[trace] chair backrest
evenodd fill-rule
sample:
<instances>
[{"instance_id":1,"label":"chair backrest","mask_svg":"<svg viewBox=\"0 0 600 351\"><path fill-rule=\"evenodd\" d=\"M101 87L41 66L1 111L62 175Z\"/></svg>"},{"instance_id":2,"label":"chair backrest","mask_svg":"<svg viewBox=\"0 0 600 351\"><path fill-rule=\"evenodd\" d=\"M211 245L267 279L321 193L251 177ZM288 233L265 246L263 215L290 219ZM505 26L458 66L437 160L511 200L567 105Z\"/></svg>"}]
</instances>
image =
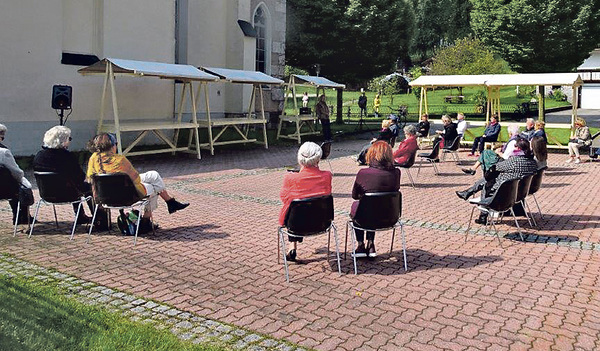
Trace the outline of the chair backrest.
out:
<instances>
[{"instance_id":1,"label":"chair backrest","mask_svg":"<svg viewBox=\"0 0 600 351\"><path fill-rule=\"evenodd\" d=\"M0 165L0 199L13 199L18 192L18 184L11 173L6 167Z\"/></svg>"},{"instance_id":2,"label":"chair backrest","mask_svg":"<svg viewBox=\"0 0 600 351\"><path fill-rule=\"evenodd\" d=\"M451 145L446 145L444 146L444 150L454 151L458 150L462 136L462 135L459 134L454 140Z\"/></svg>"},{"instance_id":3,"label":"chair backrest","mask_svg":"<svg viewBox=\"0 0 600 351\"><path fill-rule=\"evenodd\" d=\"M402 165L398 165L399 167L404 168L409 168L413 166L416 160L417 152L417 150L415 150L411 155L409 159Z\"/></svg>"},{"instance_id":4,"label":"chair backrest","mask_svg":"<svg viewBox=\"0 0 600 351\"><path fill-rule=\"evenodd\" d=\"M128 175L124 173L112 173L110 174L97 174L93 175L92 180L95 201L100 204L117 207L122 206L129 206L140 200L141 198L135 187L134 183Z\"/></svg>"},{"instance_id":5,"label":"chair backrest","mask_svg":"<svg viewBox=\"0 0 600 351\"><path fill-rule=\"evenodd\" d=\"M354 224L361 228L371 230L378 230L392 227L397 222L401 215L402 201L402 194L398 191L392 192L382 192L366 193L360 198L357 210L353 218Z\"/></svg>"},{"instance_id":6,"label":"chair backrest","mask_svg":"<svg viewBox=\"0 0 600 351\"><path fill-rule=\"evenodd\" d=\"M533 173L532 175L526 176L520 179L518 186L517 197L515 201L518 202L522 201L527 195L528 195L532 180L534 176Z\"/></svg>"},{"instance_id":7,"label":"chair backrest","mask_svg":"<svg viewBox=\"0 0 600 351\"><path fill-rule=\"evenodd\" d=\"M543 176L544 171L548 168L546 167L539 169L533 176L529 190L529 194L535 194L541 187Z\"/></svg>"},{"instance_id":8,"label":"chair backrest","mask_svg":"<svg viewBox=\"0 0 600 351\"><path fill-rule=\"evenodd\" d=\"M296 199L292 201L285 217L285 226L288 232L294 235L301 236L308 236L318 234L327 230L331 224L334 218L333 195L322 196L300 199Z\"/></svg>"},{"instance_id":9,"label":"chair backrest","mask_svg":"<svg viewBox=\"0 0 600 351\"><path fill-rule=\"evenodd\" d=\"M328 158L330 154L331 150L331 143L330 141L326 141L321 144L322 153L321 160L324 160Z\"/></svg>"},{"instance_id":10,"label":"chair backrest","mask_svg":"<svg viewBox=\"0 0 600 351\"><path fill-rule=\"evenodd\" d=\"M440 141L438 141L434 143L433 148L431 152L427 157L427 158L434 159L438 157L439 156L440 148Z\"/></svg>"},{"instance_id":11,"label":"chair backrest","mask_svg":"<svg viewBox=\"0 0 600 351\"><path fill-rule=\"evenodd\" d=\"M81 195L80 191L70 182L65 179L64 175L54 172L34 172L34 174L39 191L40 197L44 200L51 203L58 203L73 202L79 200Z\"/></svg>"},{"instance_id":12,"label":"chair backrest","mask_svg":"<svg viewBox=\"0 0 600 351\"><path fill-rule=\"evenodd\" d=\"M509 209L515 204L517 196L518 189L519 179L504 181L497 190L490 203L487 207L497 212L501 212L505 211Z\"/></svg>"}]
</instances>

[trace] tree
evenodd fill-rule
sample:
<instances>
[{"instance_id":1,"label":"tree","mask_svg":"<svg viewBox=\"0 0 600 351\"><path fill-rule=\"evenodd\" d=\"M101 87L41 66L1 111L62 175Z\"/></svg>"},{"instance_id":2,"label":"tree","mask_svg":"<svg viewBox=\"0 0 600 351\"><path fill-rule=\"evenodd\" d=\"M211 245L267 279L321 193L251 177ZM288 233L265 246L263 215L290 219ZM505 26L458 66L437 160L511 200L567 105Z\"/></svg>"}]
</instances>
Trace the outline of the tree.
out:
<instances>
[{"instance_id":1,"label":"tree","mask_svg":"<svg viewBox=\"0 0 600 351\"><path fill-rule=\"evenodd\" d=\"M510 64L513 69L519 72L552 72L571 71L583 62L594 48L598 47L600 34L600 1L575 0L472 0L471 25L474 32L482 41Z\"/></svg>"},{"instance_id":2,"label":"tree","mask_svg":"<svg viewBox=\"0 0 600 351\"><path fill-rule=\"evenodd\" d=\"M506 62L499 58L495 58L493 53L478 39L464 38L456 41L454 45L443 48L437 51L433 59L433 63L431 69L431 73L435 75L465 75L494 74L509 73L510 71Z\"/></svg>"}]
</instances>

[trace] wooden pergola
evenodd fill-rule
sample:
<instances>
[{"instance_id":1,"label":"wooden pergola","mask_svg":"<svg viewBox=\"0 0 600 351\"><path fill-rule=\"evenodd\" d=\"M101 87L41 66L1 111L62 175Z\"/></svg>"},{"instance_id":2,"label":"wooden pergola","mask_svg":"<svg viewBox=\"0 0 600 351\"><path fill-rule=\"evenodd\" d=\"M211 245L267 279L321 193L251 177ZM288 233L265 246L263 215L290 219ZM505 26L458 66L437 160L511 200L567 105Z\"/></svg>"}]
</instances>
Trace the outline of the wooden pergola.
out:
<instances>
[{"instance_id":1,"label":"wooden pergola","mask_svg":"<svg viewBox=\"0 0 600 351\"><path fill-rule=\"evenodd\" d=\"M118 153L125 155L139 155L181 151L188 152L195 152L199 160L201 158L198 131L198 123L196 117L196 97L194 93L194 82L199 83L198 92L201 86L205 86L206 110L209 114L207 83L220 80L218 77L202 71L191 65L186 65L106 58L90 66L77 70L83 75L104 75L104 81L101 100L100 114L97 126L97 133L104 132L115 133L118 144ZM152 121L134 120L122 120L119 114L117 99L117 93L114 82L116 76L143 77L154 77L179 81L183 83L183 87L181 91L179 107L176 120L174 117ZM149 150L131 151L150 132L154 133L168 147ZM190 122L182 122L184 99L188 92L193 114ZM105 121L105 106L109 87L110 87L113 115L113 123ZM187 146L178 147L178 134L181 129L190 129L190 140ZM124 132L134 132L138 134L131 143L123 150L122 136ZM172 140L164 134L162 130L174 130L174 136ZM192 133L195 140L195 147L192 146Z\"/></svg>"}]
</instances>

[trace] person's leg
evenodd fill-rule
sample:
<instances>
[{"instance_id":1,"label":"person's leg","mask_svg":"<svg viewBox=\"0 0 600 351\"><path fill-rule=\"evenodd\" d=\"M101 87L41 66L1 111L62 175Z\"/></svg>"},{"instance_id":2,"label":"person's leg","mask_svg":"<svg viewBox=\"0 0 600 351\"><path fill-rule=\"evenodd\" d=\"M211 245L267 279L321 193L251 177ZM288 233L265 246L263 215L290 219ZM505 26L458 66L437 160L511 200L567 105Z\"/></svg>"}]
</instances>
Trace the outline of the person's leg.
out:
<instances>
[{"instance_id":1,"label":"person's leg","mask_svg":"<svg viewBox=\"0 0 600 351\"><path fill-rule=\"evenodd\" d=\"M297 243L303 241L303 238L301 237L288 236L288 241L292 244L293 248L286 254L286 259L289 261L294 262L296 261L297 251Z\"/></svg>"},{"instance_id":2,"label":"person's leg","mask_svg":"<svg viewBox=\"0 0 600 351\"><path fill-rule=\"evenodd\" d=\"M324 140L331 140L331 136L330 121L329 119L322 119L320 120L322 127Z\"/></svg>"},{"instance_id":3,"label":"person's leg","mask_svg":"<svg viewBox=\"0 0 600 351\"><path fill-rule=\"evenodd\" d=\"M475 154L476 149L477 151L478 145L482 137L476 137L473 142L471 151L471 155Z\"/></svg>"},{"instance_id":4,"label":"person's leg","mask_svg":"<svg viewBox=\"0 0 600 351\"><path fill-rule=\"evenodd\" d=\"M482 178L477 181L469 188L463 191L458 191L456 192L457 196L458 196L463 199L466 200L473 195L483 189L486 183L486 179Z\"/></svg>"},{"instance_id":5,"label":"person's leg","mask_svg":"<svg viewBox=\"0 0 600 351\"><path fill-rule=\"evenodd\" d=\"M355 229L354 231L357 242L357 246L355 250L355 253L356 257L365 257L369 254L365 246L364 241L364 231L359 229Z\"/></svg>"},{"instance_id":6,"label":"person's leg","mask_svg":"<svg viewBox=\"0 0 600 351\"><path fill-rule=\"evenodd\" d=\"M140 175L141 180L147 190L147 195L157 194L167 203L168 209L170 214L187 207L190 203L181 203L177 201L169 194L165 188L164 182L162 178L158 172L154 171L149 171L141 174ZM154 210L157 206L155 196L153 201L151 199L151 210Z\"/></svg>"},{"instance_id":7,"label":"person's leg","mask_svg":"<svg viewBox=\"0 0 600 351\"><path fill-rule=\"evenodd\" d=\"M579 163L580 161L580 156L579 149L580 145L575 143L572 144L574 144L573 148L573 152L575 157L575 163Z\"/></svg>"},{"instance_id":8,"label":"person's leg","mask_svg":"<svg viewBox=\"0 0 600 351\"><path fill-rule=\"evenodd\" d=\"M366 246L369 258L370 257L376 257L377 254L375 249L374 242L375 232L373 231L367 231L366 237L367 235L367 246Z\"/></svg>"},{"instance_id":9,"label":"person's leg","mask_svg":"<svg viewBox=\"0 0 600 351\"><path fill-rule=\"evenodd\" d=\"M478 150L480 154L482 153L485 147L485 142L490 141L492 140L486 137L480 137L481 139L479 141Z\"/></svg>"}]
</instances>

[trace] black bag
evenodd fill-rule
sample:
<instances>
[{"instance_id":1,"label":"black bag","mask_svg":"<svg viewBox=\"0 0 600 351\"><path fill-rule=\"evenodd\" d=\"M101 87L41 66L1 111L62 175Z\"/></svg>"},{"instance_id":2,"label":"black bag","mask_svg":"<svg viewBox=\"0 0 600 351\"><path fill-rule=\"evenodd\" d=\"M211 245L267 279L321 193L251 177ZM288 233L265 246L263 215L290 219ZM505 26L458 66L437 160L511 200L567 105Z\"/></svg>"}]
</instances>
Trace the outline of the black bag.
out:
<instances>
[{"instance_id":1,"label":"black bag","mask_svg":"<svg viewBox=\"0 0 600 351\"><path fill-rule=\"evenodd\" d=\"M121 208L120 213L120 214L117 219L117 224L120 231L123 235L129 235L127 236L135 235L135 231L136 227L132 220L131 221L129 213L123 212L125 211Z\"/></svg>"},{"instance_id":2,"label":"black bag","mask_svg":"<svg viewBox=\"0 0 600 351\"><path fill-rule=\"evenodd\" d=\"M19 199L20 204L21 202L21 207L30 206L34 204L34 198L33 193L31 188L26 187L21 184L19 187L19 195L18 193Z\"/></svg>"}]
</instances>

